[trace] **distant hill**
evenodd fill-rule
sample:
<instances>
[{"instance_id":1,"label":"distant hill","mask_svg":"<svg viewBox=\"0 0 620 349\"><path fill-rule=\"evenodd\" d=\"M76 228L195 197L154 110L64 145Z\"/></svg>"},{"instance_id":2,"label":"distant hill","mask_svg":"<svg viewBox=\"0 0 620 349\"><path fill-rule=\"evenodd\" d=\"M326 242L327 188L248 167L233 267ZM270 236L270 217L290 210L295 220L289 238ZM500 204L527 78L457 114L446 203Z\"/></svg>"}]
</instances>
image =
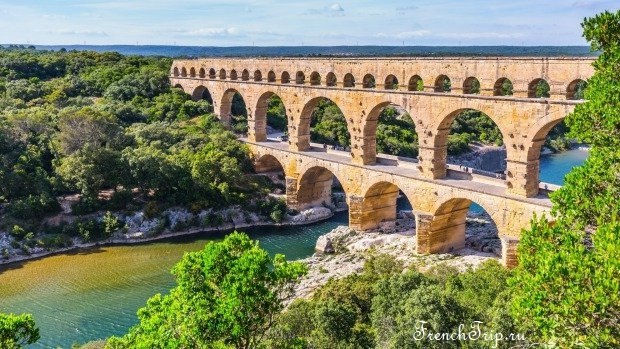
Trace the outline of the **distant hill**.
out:
<instances>
[{"instance_id":1,"label":"distant hill","mask_svg":"<svg viewBox=\"0 0 620 349\"><path fill-rule=\"evenodd\" d=\"M58 50L62 48L70 50L116 51L126 55L140 55L178 57L203 57L207 56L224 57L239 57L260 56L267 57L290 56L353 56L357 57L390 56L412 57L457 56L531 56L539 57L554 56L597 56L586 46L290 46L260 47L248 46L226 47L175 46L155 45L37 45L36 49L51 50Z\"/></svg>"}]
</instances>

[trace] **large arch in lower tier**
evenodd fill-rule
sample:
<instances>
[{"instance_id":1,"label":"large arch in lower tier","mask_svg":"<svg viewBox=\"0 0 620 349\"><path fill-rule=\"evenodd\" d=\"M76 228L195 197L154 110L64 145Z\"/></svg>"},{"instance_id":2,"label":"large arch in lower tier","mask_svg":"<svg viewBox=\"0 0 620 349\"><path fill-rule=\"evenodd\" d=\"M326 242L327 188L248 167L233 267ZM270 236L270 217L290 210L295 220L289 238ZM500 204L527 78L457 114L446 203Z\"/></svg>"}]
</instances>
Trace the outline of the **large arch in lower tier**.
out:
<instances>
[{"instance_id":1,"label":"large arch in lower tier","mask_svg":"<svg viewBox=\"0 0 620 349\"><path fill-rule=\"evenodd\" d=\"M397 206L397 200L401 191L399 187L393 183L385 181L377 181L368 187L363 193L363 197L361 197L361 202L354 202L350 199L350 225L355 228L363 231L376 228L383 222L396 220L398 211Z\"/></svg>"},{"instance_id":2,"label":"large arch in lower tier","mask_svg":"<svg viewBox=\"0 0 620 349\"><path fill-rule=\"evenodd\" d=\"M443 201L439 201L431 215L430 224L420 226L417 230L418 252L423 253L448 253L465 248L466 220L471 205L474 203L470 198L460 197L454 197ZM485 202L475 202L482 207L491 219L490 228L497 230L498 238L503 236L502 227L497 223L502 221L501 217L497 217L498 210L492 210Z\"/></svg>"},{"instance_id":3,"label":"large arch in lower tier","mask_svg":"<svg viewBox=\"0 0 620 349\"><path fill-rule=\"evenodd\" d=\"M254 158L253 160L254 169L256 173L281 172L286 176L286 168L278 158L271 154L264 154Z\"/></svg>"},{"instance_id":4,"label":"large arch in lower tier","mask_svg":"<svg viewBox=\"0 0 620 349\"><path fill-rule=\"evenodd\" d=\"M320 164L310 164L301 171L298 178L295 193L287 193L287 201L294 206L293 208L300 210L312 207L330 205L332 202L332 191L333 179L336 178L340 183L345 193L345 197L348 197L346 183L342 181L337 170L326 167ZM288 197L289 194L295 197Z\"/></svg>"}]
</instances>

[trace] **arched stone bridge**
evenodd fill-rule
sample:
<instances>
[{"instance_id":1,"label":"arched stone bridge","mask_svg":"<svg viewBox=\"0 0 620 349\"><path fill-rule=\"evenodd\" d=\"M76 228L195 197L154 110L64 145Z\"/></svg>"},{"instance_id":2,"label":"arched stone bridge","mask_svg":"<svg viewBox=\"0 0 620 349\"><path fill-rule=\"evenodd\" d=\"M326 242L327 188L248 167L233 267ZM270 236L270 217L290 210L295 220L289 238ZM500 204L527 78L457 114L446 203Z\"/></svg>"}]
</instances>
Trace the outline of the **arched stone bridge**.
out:
<instances>
[{"instance_id":1,"label":"arched stone bridge","mask_svg":"<svg viewBox=\"0 0 620 349\"><path fill-rule=\"evenodd\" d=\"M287 199L290 206L301 208L330 200L332 174L342 182L350 209L350 225L357 229L369 229L384 220L394 219L396 212L395 200L399 189L406 194L417 213L418 250L424 254L461 248L464 242L465 216L471 202L479 203L490 214L497 226L504 247L503 258L506 265L514 264L514 250L521 228L526 227L534 213L547 212L550 208L548 197L539 194L539 156L547 133L582 101L573 100L578 82L586 80L593 72L590 58L459 58L425 59L219 59L175 60L171 69L171 83L200 100L207 90L223 123L229 123L233 95L238 92L246 102L249 130L247 140L261 169L270 169L281 163L287 178ZM459 113L467 108L482 111L496 123L502 133L507 150L507 170L505 181L449 171L447 164L447 138L451 124ZM408 111L415 123L419 141L419 156L417 162L382 159L376 153L376 130L378 116L384 107L396 104ZM312 149L310 142L310 118L315 106L324 97L336 103L345 116L351 138L351 154ZM289 143L268 142L266 132L267 100L275 94L281 98L287 112ZM534 98L535 87L541 79L550 85L550 98ZM502 95L500 90L510 80L513 95ZM452 85L450 92L443 84L447 77Z\"/></svg>"}]
</instances>

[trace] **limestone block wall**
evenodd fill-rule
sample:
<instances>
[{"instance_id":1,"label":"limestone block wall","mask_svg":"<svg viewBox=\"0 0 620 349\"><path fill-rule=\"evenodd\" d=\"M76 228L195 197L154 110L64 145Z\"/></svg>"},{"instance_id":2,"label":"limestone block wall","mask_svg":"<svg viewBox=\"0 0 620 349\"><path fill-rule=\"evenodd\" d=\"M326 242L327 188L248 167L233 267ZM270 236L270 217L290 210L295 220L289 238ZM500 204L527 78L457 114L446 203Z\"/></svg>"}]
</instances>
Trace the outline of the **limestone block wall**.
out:
<instances>
[{"instance_id":1,"label":"limestone block wall","mask_svg":"<svg viewBox=\"0 0 620 349\"><path fill-rule=\"evenodd\" d=\"M349 89L295 85L283 85L249 81L225 81L195 78L171 78L173 85L179 86L194 96L194 91L208 89L213 99L214 107L225 124L229 122L232 97L237 92L243 97L247 107L249 128L248 135L250 140L259 142L266 140L266 105L268 98L275 94L282 99L288 118L289 147L293 150L304 151L310 147L310 118L315 107L320 100L326 98L332 100L343 111L351 138L351 159L358 164L372 164L376 162L376 132L378 115L388 105L398 105L408 112L414 121L419 139L419 169L427 178L436 179L446 177L447 141L451 123L462 110L473 109L482 111L496 123L502 134L507 150L507 172L506 187L509 192L531 198L538 194L540 149L548 132L569 113L579 101L464 95L427 92L410 92L364 89Z\"/></svg>"},{"instance_id":2,"label":"limestone block wall","mask_svg":"<svg viewBox=\"0 0 620 349\"><path fill-rule=\"evenodd\" d=\"M301 153L273 148L259 143L248 143L257 160L267 157L276 158L281 163L287 177L287 203L294 208L304 208L321 204L331 198L331 176L336 177L344 189L349 207L350 225L354 229L365 230L375 227L382 221L393 220L396 214L396 199L400 190L406 195L417 215L417 226L418 252L427 253L449 252L464 247L465 217L471 203L475 202L484 208L497 226L499 236L506 241L506 253L515 254L514 245L519 238L522 229L527 226L534 215L548 214L550 210L550 202L542 200L523 199L513 195L501 195L461 187L442 181L423 179L405 175L376 170L371 166L330 161L318 158L309 153ZM512 263L517 260L508 258L508 262Z\"/></svg>"},{"instance_id":3,"label":"limestone block wall","mask_svg":"<svg viewBox=\"0 0 620 349\"><path fill-rule=\"evenodd\" d=\"M496 94L498 82L504 79L511 80L515 97L527 97L532 89L532 83L540 79L547 81L551 89L551 97L555 99L566 99L570 84L578 80L585 80L593 74L592 64L593 58L553 57L462 57L454 58L442 57L440 58L238 58L234 59L218 58L210 58L191 60L176 60L171 68L171 76L188 77L202 77L212 79L237 79L243 81L261 81L319 86L372 88L381 89L411 90L410 86L418 79L422 80L425 92L435 91L440 77L449 77L453 93L466 93L474 77L480 82L480 94L489 95Z\"/></svg>"}]
</instances>

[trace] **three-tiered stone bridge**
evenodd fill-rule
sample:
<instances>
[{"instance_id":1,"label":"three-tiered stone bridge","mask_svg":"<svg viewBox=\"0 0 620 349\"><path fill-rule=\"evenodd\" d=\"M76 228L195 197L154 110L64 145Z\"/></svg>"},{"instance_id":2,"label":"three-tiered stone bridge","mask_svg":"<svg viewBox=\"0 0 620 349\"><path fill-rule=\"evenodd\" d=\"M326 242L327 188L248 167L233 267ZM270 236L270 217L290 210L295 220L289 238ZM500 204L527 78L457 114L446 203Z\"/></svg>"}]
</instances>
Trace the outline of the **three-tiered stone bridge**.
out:
<instances>
[{"instance_id":1,"label":"three-tiered stone bridge","mask_svg":"<svg viewBox=\"0 0 620 349\"><path fill-rule=\"evenodd\" d=\"M549 212L551 205L547 195L550 186L539 182L539 161L541 148L549 131L581 102L575 99L579 84L593 75L592 58L377 58L361 59L337 58L301 59L283 58L175 60L170 71L172 85L183 89L195 99L209 97L222 122L229 125L233 95L238 92L246 103L249 131L245 139L255 157L257 171L270 171L281 168L285 172L287 205L299 209L330 202L333 177L337 178L344 190L349 208L349 224L353 229L368 230L396 217L396 200L400 190L409 199L416 216L417 252L422 253L448 252L464 247L466 214L472 201L484 208L496 224L502 243L502 259L505 265L512 266L516 264L516 247L521 231L534 215ZM447 140L451 124L461 111L475 109L488 115L500 128L507 151L507 170L505 176L487 176L463 171L447 164ZM399 105L412 116L419 141L419 159L408 159L376 153L377 120L382 110L389 105ZM351 153L314 146L310 143L310 124L312 111L323 97L332 100L343 111L351 138ZM288 119L288 142L267 139L266 120L268 99L274 95L281 97ZM543 79L550 85L550 98L536 98L536 86ZM512 95L503 95L506 84L512 85ZM445 79L450 81L451 89L446 92Z\"/></svg>"}]
</instances>

